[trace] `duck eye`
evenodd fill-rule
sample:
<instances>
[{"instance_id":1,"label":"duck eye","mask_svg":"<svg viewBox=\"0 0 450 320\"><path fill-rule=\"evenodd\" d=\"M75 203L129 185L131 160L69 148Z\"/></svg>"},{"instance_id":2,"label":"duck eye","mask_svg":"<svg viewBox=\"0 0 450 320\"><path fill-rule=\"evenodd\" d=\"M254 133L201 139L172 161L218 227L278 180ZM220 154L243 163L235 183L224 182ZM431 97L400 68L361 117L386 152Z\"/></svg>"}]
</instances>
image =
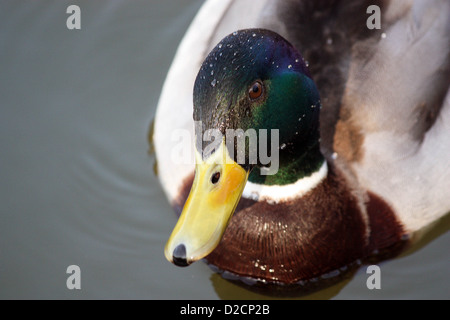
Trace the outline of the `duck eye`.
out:
<instances>
[{"instance_id":1,"label":"duck eye","mask_svg":"<svg viewBox=\"0 0 450 320\"><path fill-rule=\"evenodd\" d=\"M263 92L263 84L259 81L255 81L251 86L249 90L249 97L251 100L255 100L261 97Z\"/></svg>"},{"instance_id":2,"label":"duck eye","mask_svg":"<svg viewBox=\"0 0 450 320\"><path fill-rule=\"evenodd\" d=\"M220 172L217 172L213 174L211 178L211 182L214 184L215 184L219 181L220 177Z\"/></svg>"}]
</instances>

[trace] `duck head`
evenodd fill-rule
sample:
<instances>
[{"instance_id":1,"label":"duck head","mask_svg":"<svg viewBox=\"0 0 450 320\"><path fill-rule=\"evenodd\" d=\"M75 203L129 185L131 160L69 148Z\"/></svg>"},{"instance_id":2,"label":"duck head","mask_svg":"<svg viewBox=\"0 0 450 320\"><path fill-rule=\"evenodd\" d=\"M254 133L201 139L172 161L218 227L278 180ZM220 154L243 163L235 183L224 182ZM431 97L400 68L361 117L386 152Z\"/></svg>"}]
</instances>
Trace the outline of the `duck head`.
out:
<instances>
[{"instance_id":1,"label":"duck head","mask_svg":"<svg viewBox=\"0 0 450 320\"><path fill-rule=\"evenodd\" d=\"M319 123L320 101L318 91L300 54L289 42L276 33L262 29L248 29L235 32L224 38L206 57L197 76L194 87L195 150L196 165L193 185L180 217L165 247L165 257L178 266L186 266L208 255L219 243L240 199L247 181L268 185L282 185L292 183L318 170L324 160L319 147Z\"/></svg>"}]
</instances>

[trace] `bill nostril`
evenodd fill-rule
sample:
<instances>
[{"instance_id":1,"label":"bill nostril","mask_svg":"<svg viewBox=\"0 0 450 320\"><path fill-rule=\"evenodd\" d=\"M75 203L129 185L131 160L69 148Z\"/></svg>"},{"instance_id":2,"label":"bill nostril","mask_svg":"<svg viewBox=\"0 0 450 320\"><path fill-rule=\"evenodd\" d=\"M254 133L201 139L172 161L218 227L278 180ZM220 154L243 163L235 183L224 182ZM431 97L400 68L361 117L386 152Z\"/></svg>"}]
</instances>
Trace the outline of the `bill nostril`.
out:
<instances>
[{"instance_id":1,"label":"bill nostril","mask_svg":"<svg viewBox=\"0 0 450 320\"><path fill-rule=\"evenodd\" d=\"M216 172L212 175L211 180L211 181L214 185L215 184L219 181L220 177L220 172Z\"/></svg>"},{"instance_id":2,"label":"bill nostril","mask_svg":"<svg viewBox=\"0 0 450 320\"><path fill-rule=\"evenodd\" d=\"M180 244L174 249L173 254L173 263L178 266L183 267L187 266L190 264L187 262L186 255L186 248L184 244Z\"/></svg>"}]
</instances>

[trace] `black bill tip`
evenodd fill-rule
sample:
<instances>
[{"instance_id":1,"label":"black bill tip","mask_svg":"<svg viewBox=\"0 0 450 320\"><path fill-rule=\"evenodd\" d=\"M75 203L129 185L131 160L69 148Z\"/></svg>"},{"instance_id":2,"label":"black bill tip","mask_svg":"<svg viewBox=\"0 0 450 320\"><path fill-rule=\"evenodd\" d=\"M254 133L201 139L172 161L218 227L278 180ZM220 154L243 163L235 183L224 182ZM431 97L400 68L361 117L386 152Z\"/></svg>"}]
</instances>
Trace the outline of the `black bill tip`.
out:
<instances>
[{"instance_id":1,"label":"black bill tip","mask_svg":"<svg viewBox=\"0 0 450 320\"><path fill-rule=\"evenodd\" d=\"M173 254L173 263L178 266L181 267L185 267L189 265L186 258L186 246L185 248L184 244L180 244L174 249Z\"/></svg>"}]
</instances>

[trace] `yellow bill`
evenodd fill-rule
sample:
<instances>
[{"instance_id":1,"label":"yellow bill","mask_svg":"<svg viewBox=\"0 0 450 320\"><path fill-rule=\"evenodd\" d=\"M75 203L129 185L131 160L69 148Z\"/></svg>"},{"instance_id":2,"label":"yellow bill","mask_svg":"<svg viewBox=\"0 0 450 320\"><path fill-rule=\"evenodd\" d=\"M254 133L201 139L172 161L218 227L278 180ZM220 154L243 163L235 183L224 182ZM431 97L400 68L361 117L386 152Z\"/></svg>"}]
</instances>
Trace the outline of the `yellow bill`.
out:
<instances>
[{"instance_id":1,"label":"yellow bill","mask_svg":"<svg viewBox=\"0 0 450 320\"><path fill-rule=\"evenodd\" d=\"M248 178L248 172L230 158L224 141L221 146L210 156L204 162L201 156L196 151L196 168L194 181L191 190L180 217L165 247L165 256L171 262L179 266L186 266L208 255L218 245L239 201Z\"/></svg>"}]
</instances>

